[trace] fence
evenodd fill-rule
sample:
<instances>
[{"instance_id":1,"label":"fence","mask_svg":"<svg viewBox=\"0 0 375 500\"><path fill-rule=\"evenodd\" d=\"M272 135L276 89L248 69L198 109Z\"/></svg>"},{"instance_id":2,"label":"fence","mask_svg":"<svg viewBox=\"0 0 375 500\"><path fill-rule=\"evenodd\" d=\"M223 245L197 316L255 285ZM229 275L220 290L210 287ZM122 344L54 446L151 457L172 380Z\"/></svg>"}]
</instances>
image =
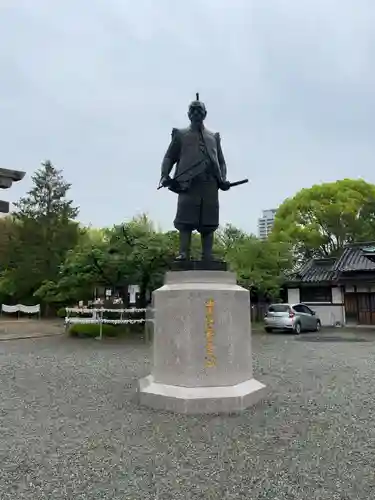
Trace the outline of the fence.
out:
<instances>
[{"instance_id":1,"label":"fence","mask_svg":"<svg viewBox=\"0 0 375 500\"><path fill-rule=\"evenodd\" d=\"M269 305L268 303L256 303L251 305L251 321L254 322L259 322L263 321L266 312L267 312Z\"/></svg>"},{"instance_id":2,"label":"fence","mask_svg":"<svg viewBox=\"0 0 375 500\"><path fill-rule=\"evenodd\" d=\"M150 316L150 308L145 309L143 308L117 309L95 308L97 309L81 308L66 308L65 326L66 330L70 324L99 324L99 339L102 339L103 334L102 329L103 324L121 325L128 324L146 324L145 334L146 332L146 341L149 337L149 331L147 324L152 320L152 316ZM124 315L135 314L140 314L140 313L144 314L145 318L125 318ZM104 317L106 313L113 314L117 314L121 317L117 319L112 319ZM79 316L70 317L70 314L78 314ZM92 317L83 317L88 314Z\"/></svg>"},{"instance_id":3,"label":"fence","mask_svg":"<svg viewBox=\"0 0 375 500\"><path fill-rule=\"evenodd\" d=\"M145 340L148 344L152 339L154 331L154 310L152 306L145 308L116 309L96 308L66 308L65 327L68 328L70 324L99 324L99 339L102 339L102 325L105 324L119 325L124 324L145 324ZM251 305L251 322L261 322L269 306L266 302ZM117 319L104 318L104 313L117 314L121 317ZM125 315L140 314L144 314L144 318L124 318ZM72 317L71 314L75 314L79 316ZM91 315L91 317L85 317L85 315Z\"/></svg>"}]
</instances>

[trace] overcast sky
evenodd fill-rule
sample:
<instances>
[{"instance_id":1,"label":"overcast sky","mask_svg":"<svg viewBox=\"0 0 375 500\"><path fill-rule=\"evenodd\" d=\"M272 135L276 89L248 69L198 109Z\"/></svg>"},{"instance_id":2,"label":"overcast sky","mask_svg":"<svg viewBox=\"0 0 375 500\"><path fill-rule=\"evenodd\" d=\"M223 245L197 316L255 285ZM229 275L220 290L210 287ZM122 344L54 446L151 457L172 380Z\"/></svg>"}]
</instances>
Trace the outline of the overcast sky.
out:
<instances>
[{"instance_id":1,"label":"overcast sky","mask_svg":"<svg viewBox=\"0 0 375 500\"><path fill-rule=\"evenodd\" d=\"M187 106L198 90L208 109L207 128L220 132L230 181L248 177L252 183L221 194L221 224L230 222L249 231L256 231L257 220L263 209L275 207L302 187L346 177L362 177L375 184L374 152L375 81L375 0L137 0L0 0L0 163L2 167L26 170L27 178L10 190L1 192L2 199L15 200L30 188L30 176L44 159L50 159L72 184L71 194L80 209L80 219L95 226L111 225L130 218L137 213L146 212L165 229L172 228L177 197L166 190L156 191L160 175L160 163L169 142L172 128L187 125Z\"/></svg>"}]
</instances>

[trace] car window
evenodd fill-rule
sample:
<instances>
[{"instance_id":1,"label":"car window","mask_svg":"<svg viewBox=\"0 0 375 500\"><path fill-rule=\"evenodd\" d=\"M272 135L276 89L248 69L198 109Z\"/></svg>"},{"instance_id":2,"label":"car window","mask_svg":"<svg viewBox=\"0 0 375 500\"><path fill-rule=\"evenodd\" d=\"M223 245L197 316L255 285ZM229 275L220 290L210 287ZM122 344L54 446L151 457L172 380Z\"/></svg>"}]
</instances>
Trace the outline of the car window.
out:
<instances>
[{"instance_id":1,"label":"car window","mask_svg":"<svg viewBox=\"0 0 375 500\"><path fill-rule=\"evenodd\" d=\"M274 304L270 306L269 307L268 312L274 312L278 313L283 312L288 312L289 310L289 305L281 304Z\"/></svg>"},{"instance_id":2,"label":"car window","mask_svg":"<svg viewBox=\"0 0 375 500\"><path fill-rule=\"evenodd\" d=\"M302 313L306 312L303 310L303 306L299 304L293 306L294 311L301 313Z\"/></svg>"},{"instance_id":3,"label":"car window","mask_svg":"<svg viewBox=\"0 0 375 500\"><path fill-rule=\"evenodd\" d=\"M296 304L298 305L294 305L293 308L296 312L306 314L312 315L312 312L309 308L303 304Z\"/></svg>"},{"instance_id":4,"label":"car window","mask_svg":"<svg viewBox=\"0 0 375 500\"><path fill-rule=\"evenodd\" d=\"M304 311L302 312L306 312L304 313L312 315L312 310L308 307L306 305L302 305Z\"/></svg>"}]
</instances>

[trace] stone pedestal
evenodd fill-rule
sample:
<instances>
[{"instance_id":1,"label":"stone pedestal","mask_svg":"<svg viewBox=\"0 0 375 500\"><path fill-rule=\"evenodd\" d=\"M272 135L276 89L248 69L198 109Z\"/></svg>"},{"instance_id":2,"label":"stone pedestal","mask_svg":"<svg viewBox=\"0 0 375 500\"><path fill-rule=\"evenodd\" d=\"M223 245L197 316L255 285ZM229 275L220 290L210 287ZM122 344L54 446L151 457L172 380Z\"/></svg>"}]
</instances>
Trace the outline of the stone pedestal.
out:
<instances>
[{"instance_id":1,"label":"stone pedestal","mask_svg":"<svg viewBox=\"0 0 375 500\"><path fill-rule=\"evenodd\" d=\"M249 292L236 284L236 278L234 273L223 271L190 270L166 272L165 285L155 291L153 296L154 312L153 366L151 375L139 380L139 399L141 404L157 409L174 411L180 413L228 413L240 411L254 404L262 397L265 386L253 378L252 367L250 307Z\"/></svg>"}]
</instances>

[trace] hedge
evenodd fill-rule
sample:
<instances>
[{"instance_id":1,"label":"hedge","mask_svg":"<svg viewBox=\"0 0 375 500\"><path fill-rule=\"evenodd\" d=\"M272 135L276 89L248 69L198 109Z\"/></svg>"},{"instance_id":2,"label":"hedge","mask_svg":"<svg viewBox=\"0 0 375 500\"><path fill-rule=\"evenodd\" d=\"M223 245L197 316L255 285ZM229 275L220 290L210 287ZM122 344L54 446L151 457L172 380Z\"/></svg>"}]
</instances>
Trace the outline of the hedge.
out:
<instances>
[{"instance_id":1,"label":"hedge","mask_svg":"<svg viewBox=\"0 0 375 500\"><path fill-rule=\"evenodd\" d=\"M144 331L144 324L113 325L104 323L102 326L102 333L103 337L114 337L125 334L142 334ZM89 324L78 323L70 326L68 330L69 335L75 337L86 337L95 338L100 336L100 325L98 324L89 323Z\"/></svg>"},{"instance_id":2,"label":"hedge","mask_svg":"<svg viewBox=\"0 0 375 500\"><path fill-rule=\"evenodd\" d=\"M93 337L95 338L100 336L100 324L74 324L70 326L68 331L69 335L75 337ZM106 324L102 324L102 332L103 336L113 337L117 335L118 331L115 326Z\"/></svg>"},{"instance_id":3,"label":"hedge","mask_svg":"<svg viewBox=\"0 0 375 500\"><path fill-rule=\"evenodd\" d=\"M57 310L56 315L60 318L65 318L66 316L66 308L64 307L62 307Z\"/></svg>"}]
</instances>

